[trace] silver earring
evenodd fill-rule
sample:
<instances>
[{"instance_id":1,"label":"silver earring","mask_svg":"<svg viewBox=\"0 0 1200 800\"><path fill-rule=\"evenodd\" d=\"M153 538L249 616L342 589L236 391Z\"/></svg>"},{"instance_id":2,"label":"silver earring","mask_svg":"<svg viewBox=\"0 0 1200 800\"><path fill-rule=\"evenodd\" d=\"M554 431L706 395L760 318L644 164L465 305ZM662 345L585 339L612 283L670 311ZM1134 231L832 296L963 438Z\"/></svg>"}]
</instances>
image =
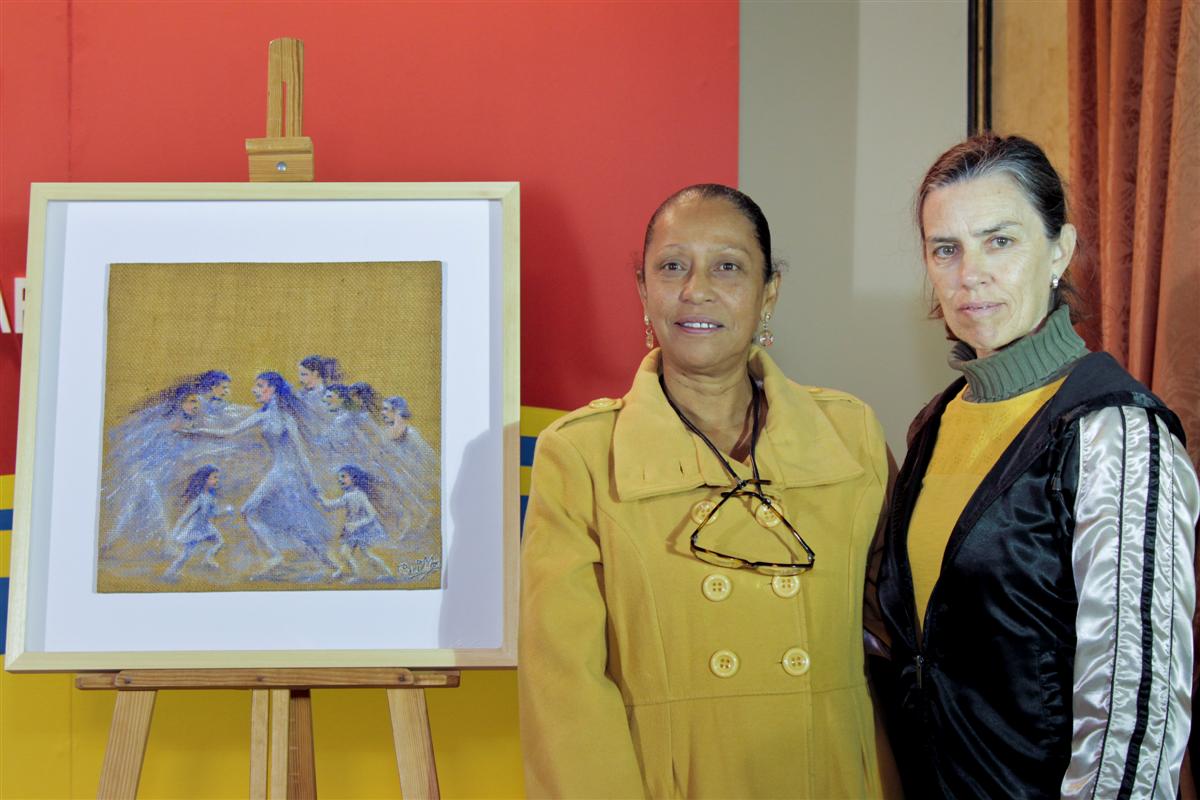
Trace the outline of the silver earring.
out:
<instances>
[{"instance_id":1,"label":"silver earring","mask_svg":"<svg viewBox=\"0 0 1200 800\"><path fill-rule=\"evenodd\" d=\"M1058 275L1052 274L1051 279L1051 289L1055 291L1058 287L1060 282L1060 278Z\"/></svg>"},{"instance_id":2,"label":"silver earring","mask_svg":"<svg viewBox=\"0 0 1200 800\"><path fill-rule=\"evenodd\" d=\"M654 334L648 315L644 314L643 318L645 335L645 341L647 349L653 349L655 345Z\"/></svg>"},{"instance_id":3,"label":"silver earring","mask_svg":"<svg viewBox=\"0 0 1200 800\"><path fill-rule=\"evenodd\" d=\"M768 348L774 343L774 336L768 327L768 323L771 317L771 312L766 312L763 316L761 326L761 330L757 338L758 343L764 348Z\"/></svg>"}]
</instances>

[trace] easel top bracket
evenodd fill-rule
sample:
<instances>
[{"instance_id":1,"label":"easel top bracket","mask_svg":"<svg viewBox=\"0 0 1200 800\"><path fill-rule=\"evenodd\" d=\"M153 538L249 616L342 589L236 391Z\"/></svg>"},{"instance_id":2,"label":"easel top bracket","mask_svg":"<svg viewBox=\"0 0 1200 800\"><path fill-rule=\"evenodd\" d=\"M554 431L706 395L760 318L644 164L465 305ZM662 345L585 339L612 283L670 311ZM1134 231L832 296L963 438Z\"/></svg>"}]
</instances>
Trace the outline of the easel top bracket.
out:
<instances>
[{"instance_id":1,"label":"easel top bracket","mask_svg":"<svg viewBox=\"0 0 1200 800\"><path fill-rule=\"evenodd\" d=\"M281 182L313 181L314 177L313 143L311 139L301 134L303 115L303 41L294 38L286 37L270 41L268 53L267 112L267 136L263 138L252 138L245 140L249 163L249 181L254 182L274 181Z\"/></svg>"}]
</instances>

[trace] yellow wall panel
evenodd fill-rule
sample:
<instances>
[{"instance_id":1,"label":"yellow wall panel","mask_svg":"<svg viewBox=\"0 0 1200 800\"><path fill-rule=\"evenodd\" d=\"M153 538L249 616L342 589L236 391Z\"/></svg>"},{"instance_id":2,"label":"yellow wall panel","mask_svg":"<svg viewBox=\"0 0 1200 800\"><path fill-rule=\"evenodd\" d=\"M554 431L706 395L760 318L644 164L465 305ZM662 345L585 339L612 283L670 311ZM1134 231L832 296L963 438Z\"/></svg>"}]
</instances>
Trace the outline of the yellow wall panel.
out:
<instances>
[{"instance_id":1,"label":"yellow wall panel","mask_svg":"<svg viewBox=\"0 0 1200 800\"><path fill-rule=\"evenodd\" d=\"M249 751L250 693L246 691L216 690L158 692L138 798L184 799L246 796L249 785ZM77 727L76 738L90 742L86 752L76 755L77 770L82 774L86 768L91 783L83 792L94 796L95 782L98 778L103 741L94 742L95 733L105 731L106 720L111 718L112 700L106 706L97 702L88 717L86 730ZM114 692L80 692L88 702L97 694L113 696Z\"/></svg>"},{"instance_id":2,"label":"yellow wall panel","mask_svg":"<svg viewBox=\"0 0 1200 800\"><path fill-rule=\"evenodd\" d=\"M317 691L313 693L314 740L318 797L397 797L401 793L392 743L386 695L383 689L347 690ZM438 763L439 771L444 771L443 763ZM435 759L440 756L435 745Z\"/></svg>"},{"instance_id":3,"label":"yellow wall panel","mask_svg":"<svg viewBox=\"0 0 1200 800\"><path fill-rule=\"evenodd\" d=\"M1019 134L1036 142L1045 150L1052 163L1063 177L1069 175L1069 110L1067 44L1067 0L996 0L993 9L993 67L992 72L993 128L1002 135Z\"/></svg>"},{"instance_id":4,"label":"yellow wall panel","mask_svg":"<svg viewBox=\"0 0 1200 800\"><path fill-rule=\"evenodd\" d=\"M7 800L35 800L41 798L59 799L72 796L72 691L71 675L14 675L3 671L0 675L0 798Z\"/></svg>"},{"instance_id":5,"label":"yellow wall panel","mask_svg":"<svg viewBox=\"0 0 1200 800\"><path fill-rule=\"evenodd\" d=\"M71 798L95 798L106 744L115 704L115 692L83 692L73 688L73 682L69 691L71 706ZM200 719L194 721L201 729L206 724L206 720ZM156 714L163 706L161 699L156 702ZM148 785L143 771L142 789ZM152 723L151 732L152 741L156 733ZM185 782L177 780L182 790ZM142 798L151 796L143 792ZM161 782L151 781L156 786Z\"/></svg>"},{"instance_id":6,"label":"yellow wall panel","mask_svg":"<svg viewBox=\"0 0 1200 800\"><path fill-rule=\"evenodd\" d=\"M492 797L517 798L525 796L518 726L517 675L516 670L478 670L463 673L461 688L453 690L431 690L426 693L443 797L474 798Z\"/></svg>"},{"instance_id":7,"label":"yellow wall panel","mask_svg":"<svg viewBox=\"0 0 1200 800\"><path fill-rule=\"evenodd\" d=\"M523 406L520 415L520 436L536 436L554 421L569 412L563 410Z\"/></svg>"}]
</instances>

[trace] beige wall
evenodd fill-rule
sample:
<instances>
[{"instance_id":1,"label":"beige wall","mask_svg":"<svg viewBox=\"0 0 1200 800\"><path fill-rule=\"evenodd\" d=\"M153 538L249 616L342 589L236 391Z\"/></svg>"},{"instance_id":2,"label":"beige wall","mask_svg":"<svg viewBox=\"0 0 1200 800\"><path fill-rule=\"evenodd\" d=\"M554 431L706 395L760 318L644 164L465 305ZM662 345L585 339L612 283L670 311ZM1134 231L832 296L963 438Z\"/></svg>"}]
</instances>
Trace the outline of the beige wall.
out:
<instances>
[{"instance_id":1,"label":"beige wall","mask_svg":"<svg viewBox=\"0 0 1200 800\"><path fill-rule=\"evenodd\" d=\"M966 135L966 6L960 3L863 1L774 3L746 1L741 8L741 73L740 186L763 206L772 224L776 254L790 261L773 327L778 341L771 352L794 380L852 391L875 407L897 457L903 456L905 431L916 411L955 376L945 364L946 344L939 324L926 319L925 286L911 215L912 195L926 168L941 151Z\"/></svg>"},{"instance_id":2,"label":"beige wall","mask_svg":"<svg viewBox=\"0 0 1200 800\"><path fill-rule=\"evenodd\" d=\"M1069 174L1067 27L1067 0L995 0L993 15L993 127L998 133L1022 135L1040 144L1063 177Z\"/></svg>"}]
</instances>

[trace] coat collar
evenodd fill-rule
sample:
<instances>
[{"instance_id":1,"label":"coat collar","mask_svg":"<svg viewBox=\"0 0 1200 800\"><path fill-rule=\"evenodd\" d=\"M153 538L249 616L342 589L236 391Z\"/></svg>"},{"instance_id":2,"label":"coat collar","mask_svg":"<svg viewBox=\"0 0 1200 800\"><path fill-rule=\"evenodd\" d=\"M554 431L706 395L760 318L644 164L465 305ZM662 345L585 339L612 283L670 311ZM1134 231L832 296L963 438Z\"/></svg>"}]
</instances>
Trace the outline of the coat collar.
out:
<instances>
[{"instance_id":1,"label":"coat collar","mask_svg":"<svg viewBox=\"0 0 1200 800\"><path fill-rule=\"evenodd\" d=\"M700 438L688 431L668 403L659 385L660 351L654 349L641 364L616 420L613 436L613 466L618 496L623 502L707 486L728 486L732 482L719 461ZM856 478L863 473L810 393L790 382L761 348L753 347L749 359L750 374L761 381L769 406L766 425L761 433L756 453L761 477L771 481L770 487L787 488L828 484ZM742 477L751 476L750 466L730 460L731 467Z\"/></svg>"}]
</instances>

